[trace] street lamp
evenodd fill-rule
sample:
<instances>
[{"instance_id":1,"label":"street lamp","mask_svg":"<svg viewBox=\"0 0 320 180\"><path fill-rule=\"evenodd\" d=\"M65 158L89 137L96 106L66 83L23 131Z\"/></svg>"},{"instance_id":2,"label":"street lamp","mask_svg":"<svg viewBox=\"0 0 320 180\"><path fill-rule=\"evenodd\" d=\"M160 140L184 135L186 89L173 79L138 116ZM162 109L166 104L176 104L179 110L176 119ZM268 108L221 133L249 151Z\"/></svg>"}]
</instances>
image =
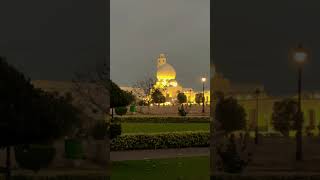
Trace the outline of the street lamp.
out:
<instances>
[{"instance_id":1,"label":"street lamp","mask_svg":"<svg viewBox=\"0 0 320 180\"><path fill-rule=\"evenodd\" d=\"M190 107L192 102L191 101L191 94L192 90L190 88L189 93L189 105Z\"/></svg>"},{"instance_id":2,"label":"street lamp","mask_svg":"<svg viewBox=\"0 0 320 180\"><path fill-rule=\"evenodd\" d=\"M202 79L201 77L201 79L203 86L203 91L202 104L202 113L205 113L205 103L204 105L205 101L205 96L204 92L206 79L204 76Z\"/></svg>"},{"instance_id":3,"label":"street lamp","mask_svg":"<svg viewBox=\"0 0 320 180\"><path fill-rule=\"evenodd\" d=\"M296 160L301 162L302 158L302 120L301 99L302 79L302 66L307 59L308 59L309 55L308 51L304 48L303 48L301 43L300 43L297 48L293 49L290 55L295 62L297 63L298 67L298 115L297 124L296 143Z\"/></svg>"},{"instance_id":4,"label":"street lamp","mask_svg":"<svg viewBox=\"0 0 320 180\"><path fill-rule=\"evenodd\" d=\"M258 120L259 110L259 106L258 102L259 98L260 90L257 88L255 92L256 98L256 116L255 120L256 118L255 133L255 144L258 144L258 137L259 133L258 128Z\"/></svg>"}]
</instances>

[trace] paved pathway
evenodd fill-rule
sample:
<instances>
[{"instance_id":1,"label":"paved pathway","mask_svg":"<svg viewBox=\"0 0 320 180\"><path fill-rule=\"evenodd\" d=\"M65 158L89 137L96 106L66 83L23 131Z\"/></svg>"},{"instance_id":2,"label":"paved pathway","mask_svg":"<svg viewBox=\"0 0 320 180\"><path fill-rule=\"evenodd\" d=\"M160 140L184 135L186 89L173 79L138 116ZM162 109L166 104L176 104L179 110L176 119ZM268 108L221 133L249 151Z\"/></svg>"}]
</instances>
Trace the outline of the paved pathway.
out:
<instances>
[{"instance_id":1,"label":"paved pathway","mask_svg":"<svg viewBox=\"0 0 320 180\"><path fill-rule=\"evenodd\" d=\"M134 160L155 159L173 158L180 157L204 156L209 156L210 154L209 148L184 148L180 149L169 149L149 150L144 150L124 151L119 151L111 152L110 157L111 161L117 161Z\"/></svg>"}]
</instances>

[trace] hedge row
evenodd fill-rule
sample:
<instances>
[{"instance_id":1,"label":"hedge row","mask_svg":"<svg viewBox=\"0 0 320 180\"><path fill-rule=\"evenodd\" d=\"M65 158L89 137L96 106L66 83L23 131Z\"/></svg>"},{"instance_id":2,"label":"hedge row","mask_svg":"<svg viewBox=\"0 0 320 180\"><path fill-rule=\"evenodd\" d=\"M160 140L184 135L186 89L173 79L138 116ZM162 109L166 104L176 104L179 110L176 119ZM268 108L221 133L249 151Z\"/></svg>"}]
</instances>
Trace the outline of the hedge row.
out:
<instances>
[{"instance_id":1,"label":"hedge row","mask_svg":"<svg viewBox=\"0 0 320 180\"><path fill-rule=\"evenodd\" d=\"M210 117L115 117L114 120L117 121L129 123L183 123L209 123L210 121Z\"/></svg>"},{"instance_id":2,"label":"hedge row","mask_svg":"<svg viewBox=\"0 0 320 180\"><path fill-rule=\"evenodd\" d=\"M24 176L18 175L20 176L13 176L12 175L11 180L107 180L111 179L106 176L94 175L82 175L84 176L78 175L73 175L55 176ZM5 180L7 179L3 176L0 176L0 180Z\"/></svg>"},{"instance_id":3,"label":"hedge row","mask_svg":"<svg viewBox=\"0 0 320 180\"><path fill-rule=\"evenodd\" d=\"M211 179L218 180L318 180L320 179L320 175L312 174L302 174L286 173L280 174L282 173L274 174L275 175L269 174L269 175L265 173L263 174L259 173L261 174L251 175L239 175L223 174L212 176Z\"/></svg>"},{"instance_id":4,"label":"hedge row","mask_svg":"<svg viewBox=\"0 0 320 180\"><path fill-rule=\"evenodd\" d=\"M209 142L210 132L175 132L173 133L149 134L122 135L117 138L112 140L111 147L111 151L131 150L154 149L180 148L193 147L209 147Z\"/></svg>"}]
</instances>

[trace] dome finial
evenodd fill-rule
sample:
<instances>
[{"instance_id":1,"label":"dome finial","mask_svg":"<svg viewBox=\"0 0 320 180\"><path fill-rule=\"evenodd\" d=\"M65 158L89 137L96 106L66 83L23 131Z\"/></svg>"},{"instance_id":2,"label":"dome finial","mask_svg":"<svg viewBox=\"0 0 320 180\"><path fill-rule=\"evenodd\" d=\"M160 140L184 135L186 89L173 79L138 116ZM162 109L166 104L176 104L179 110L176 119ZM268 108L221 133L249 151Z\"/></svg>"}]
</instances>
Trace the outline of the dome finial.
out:
<instances>
[{"instance_id":1,"label":"dome finial","mask_svg":"<svg viewBox=\"0 0 320 180\"><path fill-rule=\"evenodd\" d=\"M158 68L163 65L167 63L167 61L166 57L164 53L161 53L157 61L157 66Z\"/></svg>"},{"instance_id":2,"label":"dome finial","mask_svg":"<svg viewBox=\"0 0 320 180\"><path fill-rule=\"evenodd\" d=\"M165 58L165 54L163 53L161 53L160 56L160 58Z\"/></svg>"}]
</instances>

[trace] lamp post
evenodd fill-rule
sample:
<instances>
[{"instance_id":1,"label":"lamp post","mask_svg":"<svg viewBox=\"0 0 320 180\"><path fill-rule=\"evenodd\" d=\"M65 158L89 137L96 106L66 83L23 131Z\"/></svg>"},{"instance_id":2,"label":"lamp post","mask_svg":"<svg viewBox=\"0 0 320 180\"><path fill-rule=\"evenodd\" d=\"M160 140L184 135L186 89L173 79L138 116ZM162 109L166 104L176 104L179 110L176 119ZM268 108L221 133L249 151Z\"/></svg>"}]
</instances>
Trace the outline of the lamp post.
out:
<instances>
[{"instance_id":1,"label":"lamp post","mask_svg":"<svg viewBox=\"0 0 320 180\"><path fill-rule=\"evenodd\" d=\"M303 159L302 156L302 128L303 124L302 123L303 119L302 118L301 101L301 97L302 81L302 66L307 59L309 55L306 49L302 47L302 44L300 43L297 48L293 49L292 53L291 54L294 61L295 61L298 66L298 113L297 124L296 143L296 159L297 161L301 161Z\"/></svg>"},{"instance_id":2,"label":"lamp post","mask_svg":"<svg viewBox=\"0 0 320 180\"><path fill-rule=\"evenodd\" d=\"M190 88L189 93L189 105L190 107L192 102L191 101L191 94L192 90Z\"/></svg>"},{"instance_id":3,"label":"lamp post","mask_svg":"<svg viewBox=\"0 0 320 180\"><path fill-rule=\"evenodd\" d=\"M202 95L203 93L202 98L202 113L205 113L205 103L204 105L205 101L205 96L204 92L205 86L206 78L203 77L201 80L202 80L203 87L203 91Z\"/></svg>"},{"instance_id":4,"label":"lamp post","mask_svg":"<svg viewBox=\"0 0 320 180\"><path fill-rule=\"evenodd\" d=\"M258 144L258 136L259 134L258 125L259 109L259 102L258 104L259 98L260 90L257 88L255 92L256 98L256 115L255 120L256 118L255 131L255 144Z\"/></svg>"}]
</instances>

